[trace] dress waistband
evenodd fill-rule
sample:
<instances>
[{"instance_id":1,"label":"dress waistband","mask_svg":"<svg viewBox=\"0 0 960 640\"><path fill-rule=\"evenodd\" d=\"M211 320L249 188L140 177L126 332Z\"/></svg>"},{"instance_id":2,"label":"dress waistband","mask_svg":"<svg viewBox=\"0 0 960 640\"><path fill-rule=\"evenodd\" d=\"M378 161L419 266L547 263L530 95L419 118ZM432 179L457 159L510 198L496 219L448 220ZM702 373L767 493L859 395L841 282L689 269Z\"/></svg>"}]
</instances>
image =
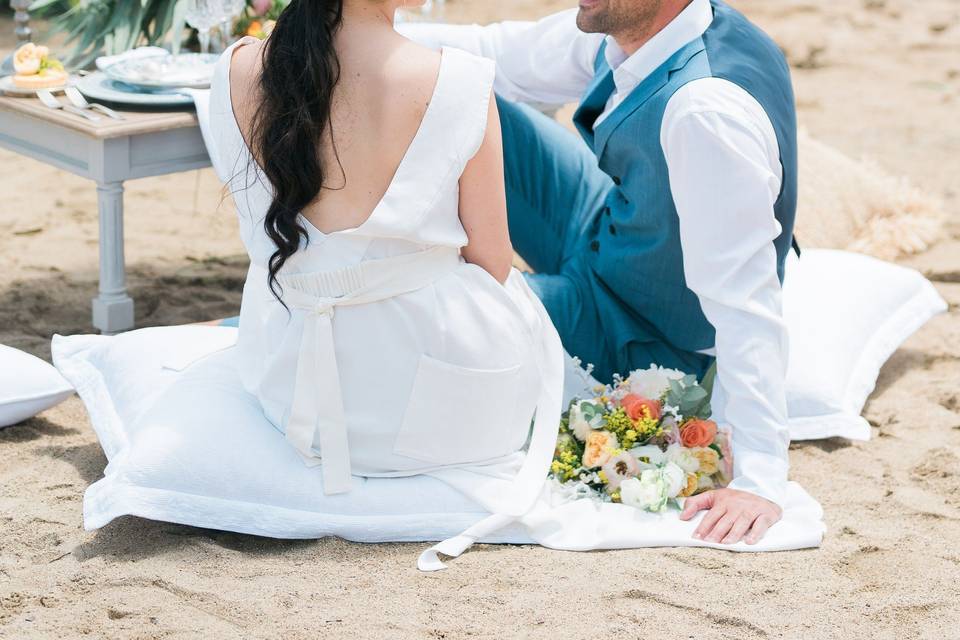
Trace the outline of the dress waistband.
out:
<instances>
[{"instance_id":1,"label":"dress waistband","mask_svg":"<svg viewBox=\"0 0 960 640\"><path fill-rule=\"evenodd\" d=\"M289 308L306 311L297 364L294 394L285 436L309 467L322 464L324 491L327 495L350 492L351 486L351 465L339 373L335 355L332 322L336 307L368 304L422 289L454 270L462 263L458 248L440 246L419 252L364 262L357 265L329 271L277 275L281 299ZM267 277L267 270L255 264L251 269L251 277Z\"/></svg>"}]
</instances>

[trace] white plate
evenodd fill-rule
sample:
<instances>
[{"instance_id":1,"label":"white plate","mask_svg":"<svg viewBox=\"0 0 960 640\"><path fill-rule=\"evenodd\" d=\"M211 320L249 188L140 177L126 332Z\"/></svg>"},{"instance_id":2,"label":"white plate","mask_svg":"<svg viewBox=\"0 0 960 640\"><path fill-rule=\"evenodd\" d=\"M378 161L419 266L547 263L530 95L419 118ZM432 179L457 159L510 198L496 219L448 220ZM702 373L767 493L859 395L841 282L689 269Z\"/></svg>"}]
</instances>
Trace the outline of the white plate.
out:
<instances>
[{"instance_id":1,"label":"white plate","mask_svg":"<svg viewBox=\"0 0 960 640\"><path fill-rule=\"evenodd\" d=\"M148 107L170 107L181 106L186 107L193 106L193 98L189 95L171 90L147 90L137 87L130 86L112 79L102 72L94 72L80 79L76 85L79 91L90 100Z\"/></svg>"},{"instance_id":2,"label":"white plate","mask_svg":"<svg viewBox=\"0 0 960 640\"><path fill-rule=\"evenodd\" d=\"M201 89L209 87L219 55L212 54L183 53L176 56L169 54L128 59L109 66L104 71L111 79L135 86L153 88L187 87Z\"/></svg>"},{"instance_id":3,"label":"white plate","mask_svg":"<svg viewBox=\"0 0 960 640\"><path fill-rule=\"evenodd\" d=\"M34 97L38 89L33 89L20 87L14 84L13 76L0 77L0 91L8 95L27 96ZM65 84L58 87L43 88L52 91L62 90L66 86L75 85L77 81L77 77L70 76Z\"/></svg>"}]
</instances>

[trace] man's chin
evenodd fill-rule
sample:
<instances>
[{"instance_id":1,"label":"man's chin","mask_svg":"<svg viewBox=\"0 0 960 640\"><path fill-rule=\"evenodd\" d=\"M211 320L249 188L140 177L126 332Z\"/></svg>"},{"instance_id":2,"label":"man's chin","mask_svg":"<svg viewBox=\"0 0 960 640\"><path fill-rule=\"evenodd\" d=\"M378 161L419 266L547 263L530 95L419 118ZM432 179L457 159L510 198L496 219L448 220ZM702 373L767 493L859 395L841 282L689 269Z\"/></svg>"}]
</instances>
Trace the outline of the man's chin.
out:
<instances>
[{"instance_id":1,"label":"man's chin","mask_svg":"<svg viewBox=\"0 0 960 640\"><path fill-rule=\"evenodd\" d=\"M581 2L576 22L579 29L586 33L597 33L603 31L602 25L603 21L601 17L602 9L599 0L581 0Z\"/></svg>"}]
</instances>

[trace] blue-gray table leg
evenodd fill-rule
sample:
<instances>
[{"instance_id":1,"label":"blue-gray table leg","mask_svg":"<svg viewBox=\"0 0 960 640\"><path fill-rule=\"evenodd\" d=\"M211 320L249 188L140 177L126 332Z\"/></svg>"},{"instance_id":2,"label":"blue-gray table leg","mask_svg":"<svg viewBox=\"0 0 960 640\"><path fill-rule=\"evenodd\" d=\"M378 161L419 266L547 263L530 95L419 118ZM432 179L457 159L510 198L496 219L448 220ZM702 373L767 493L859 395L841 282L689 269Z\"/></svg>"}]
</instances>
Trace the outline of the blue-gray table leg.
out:
<instances>
[{"instance_id":1,"label":"blue-gray table leg","mask_svg":"<svg viewBox=\"0 0 960 640\"><path fill-rule=\"evenodd\" d=\"M100 253L100 272L99 295L93 301L93 325L104 334L113 334L131 329L134 325L134 302L127 294L126 287L123 226L123 182L98 182L97 188L99 215Z\"/></svg>"}]
</instances>

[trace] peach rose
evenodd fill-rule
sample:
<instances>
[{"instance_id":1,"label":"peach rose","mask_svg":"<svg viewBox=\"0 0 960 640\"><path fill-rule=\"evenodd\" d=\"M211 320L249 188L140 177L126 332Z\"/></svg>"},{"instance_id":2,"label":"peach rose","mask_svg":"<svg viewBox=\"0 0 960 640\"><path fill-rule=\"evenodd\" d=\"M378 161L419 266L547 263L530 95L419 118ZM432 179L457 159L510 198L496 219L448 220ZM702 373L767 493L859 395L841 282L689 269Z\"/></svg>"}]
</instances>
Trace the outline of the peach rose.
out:
<instances>
[{"instance_id":1,"label":"peach rose","mask_svg":"<svg viewBox=\"0 0 960 640\"><path fill-rule=\"evenodd\" d=\"M690 450L690 453L701 463L698 470L701 475L706 475L711 476L718 472L720 459L718 454L713 448L698 447Z\"/></svg>"},{"instance_id":2,"label":"peach rose","mask_svg":"<svg viewBox=\"0 0 960 640\"><path fill-rule=\"evenodd\" d=\"M582 465L587 468L601 467L609 461L613 453L619 446L616 436L610 432L595 430L587 434L585 445L585 449L582 458Z\"/></svg>"},{"instance_id":3,"label":"peach rose","mask_svg":"<svg viewBox=\"0 0 960 640\"><path fill-rule=\"evenodd\" d=\"M252 5L253 10L256 15L261 16L266 15L267 12L272 8L273 2L272 0L253 0Z\"/></svg>"},{"instance_id":4,"label":"peach rose","mask_svg":"<svg viewBox=\"0 0 960 640\"><path fill-rule=\"evenodd\" d=\"M679 494L679 497L688 497L693 495L697 491L699 484L698 474L688 472L686 475L686 485Z\"/></svg>"},{"instance_id":5,"label":"peach rose","mask_svg":"<svg viewBox=\"0 0 960 640\"><path fill-rule=\"evenodd\" d=\"M694 419L685 423L681 428L681 444L685 447L689 448L706 447L712 444L717 434L717 424L710 420Z\"/></svg>"},{"instance_id":6,"label":"peach rose","mask_svg":"<svg viewBox=\"0 0 960 640\"><path fill-rule=\"evenodd\" d=\"M662 404L656 400L650 400L643 398L636 394L630 394L626 395L621 401L621 406L632 420L637 420L647 417L658 422L662 416Z\"/></svg>"}]
</instances>

